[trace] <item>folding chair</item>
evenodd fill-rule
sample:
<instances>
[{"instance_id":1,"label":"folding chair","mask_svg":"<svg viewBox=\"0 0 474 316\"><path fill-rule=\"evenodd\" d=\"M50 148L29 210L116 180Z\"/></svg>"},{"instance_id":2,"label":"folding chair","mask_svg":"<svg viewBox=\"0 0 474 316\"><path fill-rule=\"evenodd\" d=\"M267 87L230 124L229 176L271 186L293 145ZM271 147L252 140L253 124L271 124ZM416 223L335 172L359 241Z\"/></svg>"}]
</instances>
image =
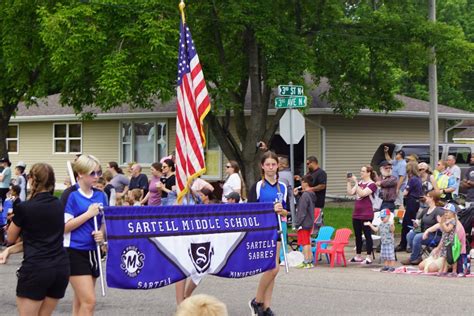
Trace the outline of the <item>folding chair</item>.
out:
<instances>
[{"instance_id":1,"label":"folding chair","mask_svg":"<svg viewBox=\"0 0 474 316\"><path fill-rule=\"evenodd\" d=\"M345 267L347 265L345 255L345 246L348 246L350 236L352 233L351 229L346 228L342 228L337 230L336 231L334 239L330 241L318 241L316 245L316 250L315 257L323 253L330 255L330 266L333 268L337 259L342 258ZM332 246L329 248L323 249L322 246L324 244ZM315 260L315 265L317 262Z\"/></svg>"}]
</instances>

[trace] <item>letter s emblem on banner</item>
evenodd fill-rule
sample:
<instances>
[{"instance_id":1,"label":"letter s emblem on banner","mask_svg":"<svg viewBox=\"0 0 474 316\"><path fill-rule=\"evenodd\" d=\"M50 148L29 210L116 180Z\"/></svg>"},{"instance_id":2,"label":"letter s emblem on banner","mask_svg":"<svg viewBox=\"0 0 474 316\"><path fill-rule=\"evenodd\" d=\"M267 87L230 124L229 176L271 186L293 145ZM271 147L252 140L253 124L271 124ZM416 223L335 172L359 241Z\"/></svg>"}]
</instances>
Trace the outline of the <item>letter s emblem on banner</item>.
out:
<instances>
[{"instance_id":1,"label":"letter s emblem on banner","mask_svg":"<svg viewBox=\"0 0 474 316\"><path fill-rule=\"evenodd\" d=\"M188 252L193 264L195 268L198 273L204 273L210 266L211 258L214 253L213 247L211 247L211 242L205 242L203 243L191 243Z\"/></svg>"}]
</instances>

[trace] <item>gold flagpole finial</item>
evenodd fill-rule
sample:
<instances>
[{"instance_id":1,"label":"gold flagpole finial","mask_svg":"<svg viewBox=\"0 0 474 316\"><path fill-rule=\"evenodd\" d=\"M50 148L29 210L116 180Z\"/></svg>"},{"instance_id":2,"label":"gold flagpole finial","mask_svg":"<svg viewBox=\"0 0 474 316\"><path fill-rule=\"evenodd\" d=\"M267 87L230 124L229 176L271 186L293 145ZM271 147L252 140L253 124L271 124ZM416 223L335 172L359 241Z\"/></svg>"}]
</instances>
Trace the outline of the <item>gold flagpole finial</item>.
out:
<instances>
[{"instance_id":1,"label":"gold flagpole finial","mask_svg":"<svg viewBox=\"0 0 474 316\"><path fill-rule=\"evenodd\" d=\"M181 13L182 22L184 25L185 21L185 15L184 11L185 7L185 4L183 0L181 0L179 4L179 9Z\"/></svg>"}]
</instances>

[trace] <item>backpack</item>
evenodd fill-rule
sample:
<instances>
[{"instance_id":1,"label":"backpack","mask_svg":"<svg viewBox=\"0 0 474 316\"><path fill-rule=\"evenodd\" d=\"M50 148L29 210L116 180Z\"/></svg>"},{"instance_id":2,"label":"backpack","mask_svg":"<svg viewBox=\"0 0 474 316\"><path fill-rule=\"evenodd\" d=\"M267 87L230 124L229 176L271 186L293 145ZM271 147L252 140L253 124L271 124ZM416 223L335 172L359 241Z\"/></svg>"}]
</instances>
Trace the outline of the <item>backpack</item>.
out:
<instances>
[{"instance_id":1,"label":"backpack","mask_svg":"<svg viewBox=\"0 0 474 316\"><path fill-rule=\"evenodd\" d=\"M460 209L457 214L459 222L461 222L462 226L463 226L466 233L466 234L470 234L470 233L472 229L472 224L474 220L474 206L470 206L469 208Z\"/></svg>"},{"instance_id":2,"label":"backpack","mask_svg":"<svg viewBox=\"0 0 474 316\"><path fill-rule=\"evenodd\" d=\"M452 265L452 264L456 263L461 253L461 243L457 235L455 233L453 241L446 244L447 254L446 259L448 264Z\"/></svg>"}]
</instances>

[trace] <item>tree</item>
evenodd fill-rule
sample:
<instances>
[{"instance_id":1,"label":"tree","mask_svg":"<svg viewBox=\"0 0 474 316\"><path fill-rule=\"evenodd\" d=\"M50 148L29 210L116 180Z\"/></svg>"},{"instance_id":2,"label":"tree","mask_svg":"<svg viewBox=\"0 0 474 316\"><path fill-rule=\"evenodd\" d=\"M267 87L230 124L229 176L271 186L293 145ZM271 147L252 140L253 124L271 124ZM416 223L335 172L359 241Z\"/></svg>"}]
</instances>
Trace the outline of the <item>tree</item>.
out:
<instances>
[{"instance_id":1,"label":"tree","mask_svg":"<svg viewBox=\"0 0 474 316\"><path fill-rule=\"evenodd\" d=\"M201 60L212 98L212 111L206 120L227 158L237 160L242 167L247 182L252 182L257 175L255 143L260 140L268 142L273 135L283 111L279 110L275 116L268 116L276 85L290 82L311 85L303 79L309 75L316 85L322 77L327 78L331 88L323 95L335 105L334 110L348 117L354 116L362 107L380 111L393 111L402 105L393 96L402 90L403 83L423 75L428 63L428 48L436 44L438 60L455 74L459 74L460 61L473 52L472 44L465 40L462 29L445 24L427 22L425 1L400 0L304 1L298 0L220 1L187 1L187 16ZM175 2L171 5L155 1L106 1L56 6L54 10L42 10L43 39L52 53L51 61L57 74L62 78L62 101L80 111L83 105L94 104L105 110L124 102L137 106L147 106L150 96L167 99L173 96L177 54L178 11ZM235 123L237 138L231 134L231 117ZM243 116L246 104L250 113L248 120Z\"/></svg>"},{"instance_id":2,"label":"tree","mask_svg":"<svg viewBox=\"0 0 474 316\"><path fill-rule=\"evenodd\" d=\"M36 10L39 4L47 8L51 6L52 1L37 1L19 0L15 1L9 0L0 1L0 129L0 157L8 157L8 151L6 141L10 118L15 112L20 101L31 103L32 99L54 93L58 88L54 75L48 69L49 56L48 52L39 35L40 27Z\"/></svg>"}]
</instances>

